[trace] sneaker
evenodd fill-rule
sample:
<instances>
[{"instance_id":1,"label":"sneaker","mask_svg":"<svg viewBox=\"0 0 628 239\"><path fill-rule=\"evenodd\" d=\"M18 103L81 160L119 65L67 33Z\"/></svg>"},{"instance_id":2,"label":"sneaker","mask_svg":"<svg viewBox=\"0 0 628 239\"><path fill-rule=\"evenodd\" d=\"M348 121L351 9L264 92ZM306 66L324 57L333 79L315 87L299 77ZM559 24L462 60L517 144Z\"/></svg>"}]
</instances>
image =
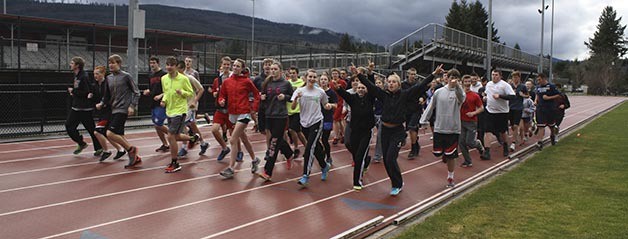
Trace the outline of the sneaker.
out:
<instances>
[{"instance_id":1,"label":"sneaker","mask_svg":"<svg viewBox=\"0 0 628 239\"><path fill-rule=\"evenodd\" d=\"M538 141L537 143L537 147L540 151L541 150L543 149L543 145L542 141Z\"/></svg>"},{"instance_id":2,"label":"sneaker","mask_svg":"<svg viewBox=\"0 0 628 239\"><path fill-rule=\"evenodd\" d=\"M189 141L188 142L188 149L192 149L196 144L199 140L200 139L200 135L198 134L193 134L195 135L191 136Z\"/></svg>"},{"instance_id":3,"label":"sneaker","mask_svg":"<svg viewBox=\"0 0 628 239\"><path fill-rule=\"evenodd\" d=\"M380 156L376 156L373 158L373 162L376 163L380 163L382 161L382 157Z\"/></svg>"},{"instance_id":4,"label":"sneaker","mask_svg":"<svg viewBox=\"0 0 628 239\"><path fill-rule=\"evenodd\" d=\"M200 149L199 155L204 155L209 147L210 146L208 142L205 142L200 145L201 151Z\"/></svg>"},{"instance_id":5,"label":"sneaker","mask_svg":"<svg viewBox=\"0 0 628 239\"><path fill-rule=\"evenodd\" d=\"M515 142L512 142L510 145L510 151L513 152L515 151Z\"/></svg>"},{"instance_id":6,"label":"sneaker","mask_svg":"<svg viewBox=\"0 0 628 239\"><path fill-rule=\"evenodd\" d=\"M99 149L95 151L93 155L96 156L101 156L103 152L103 149Z\"/></svg>"},{"instance_id":7,"label":"sneaker","mask_svg":"<svg viewBox=\"0 0 628 239\"><path fill-rule=\"evenodd\" d=\"M327 164L326 163L326 167L321 170L322 171L321 175L321 179L322 181L326 181L328 176L328 174L330 170L331 165Z\"/></svg>"},{"instance_id":8,"label":"sneaker","mask_svg":"<svg viewBox=\"0 0 628 239\"><path fill-rule=\"evenodd\" d=\"M447 178L447 186L445 187L449 188L453 188L455 186L454 179L452 178Z\"/></svg>"},{"instance_id":9,"label":"sneaker","mask_svg":"<svg viewBox=\"0 0 628 239\"><path fill-rule=\"evenodd\" d=\"M260 178L264 179L264 181L271 181L271 176L269 176L266 172L262 172L257 174Z\"/></svg>"},{"instance_id":10,"label":"sneaker","mask_svg":"<svg viewBox=\"0 0 628 239\"><path fill-rule=\"evenodd\" d=\"M462 163L460 167L467 168L474 166L471 164L473 163L469 163L466 162Z\"/></svg>"},{"instance_id":11,"label":"sneaker","mask_svg":"<svg viewBox=\"0 0 628 239\"><path fill-rule=\"evenodd\" d=\"M103 152L99 160L99 162L101 162L105 160L111 156L113 154L110 152L106 151L104 152Z\"/></svg>"},{"instance_id":12,"label":"sneaker","mask_svg":"<svg viewBox=\"0 0 628 239\"><path fill-rule=\"evenodd\" d=\"M415 150L410 150L412 151L408 154L407 159L409 160L413 160L416 156L415 152L413 151Z\"/></svg>"},{"instance_id":13,"label":"sneaker","mask_svg":"<svg viewBox=\"0 0 628 239\"><path fill-rule=\"evenodd\" d=\"M233 178L234 174L234 173L233 169L229 168L227 168L225 169L219 173L222 176L227 179Z\"/></svg>"},{"instance_id":14,"label":"sneaker","mask_svg":"<svg viewBox=\"0 0 628 239\"><path fill-rule=\"evenodd\" d=\"M155 152L169 152L169 146L163 145L162 144L159 148L155 149Z\"/></svg>"},{"instance_id":15,"label":"sneaker","mask_svg":"<svg viewBox=\"0 0 628 239\"><path fill-rule=\"evenodd\" d=\"M124 151L117 151L117 152L114 158L112 159L117 160L119 159L127 153L127 152L123 150Z\"/></svg>"},{"instance_id":16,"label":"sneaker","mask_svg":"<svg viewBox=\"0 0 628 239\"><path fill-rule=\"evenodd\" d=\"M485 148L484 152L480 155L481 160L489 160L491 159L490 152L490 148Z\"/></svg>"},{"instance_id":17,"label":"sneaker","mask_svg":"<svg viewBox=\"0 0 628 239\"><path fill-rule=\"evenodd\" d=\"M402 190L402 188L392 188L391 192L390 193L391 196L397 196Z\"/></svg>"},{"instance_id":18,"label":"sneaker","mask_svg":"<svg viewBox=\"0 0 628 239\"><path fill-rule=\"evenodd\" d=\"M238 151L236 158L236 162L243 162L243 153L241 150L239 153Z\"/></svg>"},{"instance_id":19,"label":"sneaker","mask_svg":"<svg viewBox=\"0 0 628 239\"><path fill-rule=\"evenodd\" d=\"M208 113L205 113L203 116L206 121L207 124L210 124L211 122L210 118Z\"/></svg>"},{"instance_id":20,"label":"sneaker","mask_svg":"<svg viewBox=\"0 0 628 239\"><path fill-rule=\"evenodd\" d=\"M326 161L329 165L333 165L333 159L331 157L327 157Z\"/></svg>"},{"instance_id":21,"label":"sneaker","mask_svg":"<svg viewBox=\"0 0 628 239\"><path fill-rule=\"evenodd\" d=\"M305 175L304 175L298 180L297 184L301 185L303 187L307 187L307 186L309 182L309 176Z\"/></svg>"},{"instance_id":22,"label":"sneaker","mask_svg":"<svg viewBox=\"0 0 628 239\"><path fill-rule=\"evenodd\" d=\"M82 151L83 150L89 146L86 144L79 144L75 150L73 152L74 155L77 155L81 153Z\"/></svg>"},{"instance_id":23,"label":"sneaker","mask_svg":"<svg viewBox=\"0 0 628 239\"><path fill-rule=\"evenodd\" d=\"M556 136L554 135L550 135L551 145L553 145L551 146L556 145L557 139L556 141Z\"/></svg>"},{"instance_id":24,"label":"sneaker","mask_svg":"<svg viewBox=\"0 0 628 239\"><path fill-rule=\"evenodd\" d=\"M293 154L293 158L299 158L300 152L300 150L298 149L296 149L292 152L295 152Z\"/></svg>"},{"instance_id":25,"label":"sneaker","mask_svg":"<svg viewBox=\"0 0 628 239\"><path fill-rule=\"evenodd\" d=\"M361 186L353 186L353 190L359 191L363 189L363 187Z\"/></svg>"},{"instance_id":26,"label":"sneaker","mask_svg":"<svg viewBox=\"0 0 628 239\"><path fill-rule=\"evenodd\" d=\"M256 173L259 167L259 165L261 161L260 159L256 157L252 162L251 171L252 174Z\"/></svg>"},{"instance_id":27,"label":"sneaker","mask_svg":"<svg viewBox=\"0 0 628 239\"><path fill-rule=\"evenodd\" d=\"M178 162L171 162L165 169L165 173L174 173L181 170L181 168L182 168Z\"/></svg>"},{"instance_id":28,"label":"sneaker","mask_svg":"<svg viewBox=\"0 0 628 239\"><path fill-rule=\"evenodd\" d=\"M332 145L337 145L338 143L338 139L336 138L334 138L332 142Z\"/></svg>"},{"instance_id":29,"label":"sneaker","mask_svg":"<svg viewBox=\"0 0 628 239\"><path fill-rule=\"evenodd\" d=\"M186 156L188 152L185 148L181 148L178 153L177 156L181 157L185 157Z\"/></svg>"},{"instance_id":30,"label":"sneaker","mask_svg":"<svg viewBox=\"0 0 628 239\"><path fill-rule=\"evenodd\" d=\"M430 136L430 140L433 140L433 136Z\"/></svg>"},{"instance_id":31,"label":"sneaker","mask_svg":"<svg viewBox=\"0 0 628 239\"><path fill-rule=\"evenodd\" d=\"M225 156L227 156L227 154L231 152L231 150L228 146L226 149L220 150L220 154L218 154L218 162L223 161L221 160L225 159Z\"/></svg>"},{"instance_id":32,"label":"sneaker","mask_svg":"<svg viewBox=\"0 0 628 239\"><path fill-rule=\"evenodd\" d=\"M142 158L136 155L135 156L132 161L131 159L130 159L128 164L123 167L125 168L131 168L141 164L142 163L141 159Z\"/></svg>"},{"instance_id":33,"label":"sneaker","mask_svg":"<svg viewBox=\"0 0 628 239\"><path fill-rule=\"evenodd\" d=\"M477 139L474 141L476 141L476 145L479 145L478 152L479 150L480 154L483 154L485 150L485 149L484 145L483 145L481 140Z\"/></svg>"}]
</instances>

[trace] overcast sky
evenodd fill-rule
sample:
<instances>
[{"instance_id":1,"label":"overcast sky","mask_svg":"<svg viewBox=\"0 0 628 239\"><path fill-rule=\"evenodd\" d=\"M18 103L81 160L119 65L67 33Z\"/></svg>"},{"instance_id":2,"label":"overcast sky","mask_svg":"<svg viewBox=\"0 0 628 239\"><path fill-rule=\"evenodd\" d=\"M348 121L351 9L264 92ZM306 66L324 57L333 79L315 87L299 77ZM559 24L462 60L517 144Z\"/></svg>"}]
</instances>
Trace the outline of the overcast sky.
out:
<instances>
[{"instance_id":1,"label":"overcast sky","mask_svg":"<svg viewBox=\"0 0 628 239\"><path fill-rule=\"evenodd\" d=\"M319 0L255 0L255 17L282 23L295 23L309 26L329 29L341 33L346 32L366 40L383 45L387 45L415 30L429 23L443 23L453 0ZM628 15L628 0L555 0L554 49L554 57L572 60L576 57L582 59L588 57L588 50L584 44L595 32L598 20L604 7L610 5L617 11L619 17ZM494 0L493 5L493 19L502 42L506 42L509 47L518 42L523 51L537 54L540 50L541 17L537 10L541 8L542 0ZM213 10L250 16L252 12L252 0L139 0L141 4L158 4L173 5L174 1L182 7ZM549 54L550 42L551 6L545 14L545 38L544 53ZM90 1L128 3L128 0L88 0ZM480 0L484 5L488 10L488 0ZM551 0L545 0L547 6L551 4ZM622 25L626 25L626 19L622 18Z\"/></svg>"}]
</instances>

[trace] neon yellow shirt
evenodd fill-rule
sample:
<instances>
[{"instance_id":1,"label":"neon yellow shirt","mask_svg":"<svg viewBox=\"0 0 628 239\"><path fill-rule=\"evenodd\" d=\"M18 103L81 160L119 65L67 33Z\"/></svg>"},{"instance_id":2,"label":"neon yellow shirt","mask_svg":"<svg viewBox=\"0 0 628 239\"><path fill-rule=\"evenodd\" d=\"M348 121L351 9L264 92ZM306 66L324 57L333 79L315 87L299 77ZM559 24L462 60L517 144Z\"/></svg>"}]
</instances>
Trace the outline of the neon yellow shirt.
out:
<instances>
[{"instance_id":1,"label":"neon yellow shirt","mask_svg":"<svg viewBox=\"0 0 628 239\"><path fill-rule=\"evenodd\" d=\"M293 91L305 85L305 80L304 82L301 78L297 78L296 82L291 79L288 80L291 84L293 88ZM292 115L295 114L300 113L300 106L297 104L296 108L293 110L291 107L292 102L287 102L288 111L288 115Z\"/></svg>"},{"instance_id":2,"label":"neon yellow shirt","mask_svg":"<svg viewBox=\"0 0 628 239\"><path fill-rule=\"evenodd\" d=\"M194 95L191 84L188 78L183 74L177 72L177 76L174 79L170 77L170 73L163 76L162 75L161 82L164 94L162 98L162 102L166 103L166 114L168 117L172 117L185 114L188 112L188 97L192 97ZM177 94L176 90L181 90L181 94Z\"/></svg>"}]
</instances>

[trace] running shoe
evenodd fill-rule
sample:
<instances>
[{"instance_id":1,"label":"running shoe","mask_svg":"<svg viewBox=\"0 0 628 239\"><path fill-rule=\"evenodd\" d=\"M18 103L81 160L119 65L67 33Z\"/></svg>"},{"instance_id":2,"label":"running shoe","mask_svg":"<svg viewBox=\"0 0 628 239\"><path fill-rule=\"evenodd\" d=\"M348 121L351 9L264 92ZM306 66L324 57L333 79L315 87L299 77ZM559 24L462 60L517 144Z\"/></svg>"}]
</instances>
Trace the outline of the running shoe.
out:
<instances>
[{"instance_id":1,"label":"running shoe","mask_svg":"<svg viewBox=\"0 0 628 239\"><path fill-rule=\"evenodd\" d=\"M359 191L363 189L363 187L361 186L353 186L353 190Z\"/></svg>"},{"instance_id":2,"label":"running shoe","mask_svg":"<svg viewBox=\"0 0 628 239\"><path fill-rule=\"evenodd\" d=\"M217 156L217 161L222 161L227 154L231 151L229 147L226 148L221 150L221 151L218 157Z\"/></svg>"},{"instance_id":3,"label":"running shoe","mask_svg":"<svg viewBox=\"0 0 628 239\"><path fill-rule=\"evenodd\" d=\"M165 169L165 173L174 173L180 171L182 167L180 165L178 162L171 162Z\"/></svg>"},{"instance_id":4,"label":"running shoe","mask_svg":"<svg viewBox=\"0 0 628 239\"><path fill-rule=\"evenodd\" d=\"M84 149L88 147L88 145L84 143L84 144L81 145L80 143L75 150L73 152L74 155L77 155L81 153Z\"/></svg>"},{"instance_id":5,"label":"running shoe","mask_svg":"<svg viewBox=\"0 0 628 239\"><path fill-rule=\"evenodd\" d=\"M259 167L259 165L261 161L260 159L256 157L252 162L251 171L252 174L256 173Z\"/></svg>"},{"instance_id":6,"label":"running shoe","mask_svg":"<svg viewBox=\"0 0 628 239\"><path fill-rule=\"evenodd\" d=\"M114 158L112 159L117 160L119 159L127 153L124 149L123 151L117 151L117 152Z\"/></svg>"},{"instance_id":7,"label":"running shoe","mask_svg":"<svg viewBox=\"0 0 628 239\"><path fill-rule=\"evenodd\" d=\"M474 166L471 164L473 163L469 163L466 162L462 163L460 167L467 168Z\"/></svg>"},{"instance_id":8,"label":"running shoe","mask_svg":"<svg viewBox=\"0 0 628 239\"><path fill-rule=\"evenodd\" d=\"M220 174L221 176L227 179L233 178L234 177L234 173L236 173L232 170L234 169L228 168L227 168L220 172Z\"/></svg>"},{"instance_id":9,"label":"running shoe","mask_svg":"<svg viewBox=\"0 0 628 239\"><path fill-rule=\"evenodd\" d=\"M236 158L236 162L243 162L243 152L241 151L237 153Z\"/></svg>"},{"instance_id":10,"label":"running shoe","mask_svg":"<svg viewBox=\"0 0 628 239\"><path fill-rule=\"evenodd\" d=\"M141 164L142 163L141 159L142 158L136 155L135 156L133 160L130 159L128 164L123 167L126 168L131 168Z\"/></svg>"},{"instance_id":11,"label":"running shoe","mask_svg":"<svg viewBox=\"0 0 628 239\"><path fill-rule=\"evenodd\" d=\"M264 180L265 181L271 181L271 176L270 176L265 172L260 172L262 173L258 173L258 176Z\"/></svg>"},{"instance_id":12,"label":"running shoe","mask_svg":"<svg viewBox=\"0 0 628 239\"><path fill-rule=\"evenodd\" d=\"M177 156L181 157L185 157L186 156L188 152L185 148L181 148L178 153Z\"/></svg>"},{"instance_id":13,"label":"running shoe","mask_svg":"<svg viewBox=\"0 0 628 239\"><path fill-rule=\"evenodd\" d=\"M103 152L99 160L101 162L105 160L111 156L112 154L112 153L108 151L104 151L106 152Z\"/></svg>"},{"instance_id":14,"label":"running shoe","mask_svg":"<svg viewBox=\"0 0 628 239\"><path fill-rule=\"evenodd\" d=\"M455 186L454 179L452 178L447 178L447 186L445 187L449 188L453 188Z\"/></svg>"},{"instance_id":15,"label":"running shoe","mask_svg":"<svg viewBox=\"0 0 628 239\"><path fill-rule=\"evenodd\" d=\"M93 155L96 156L101 156L103 152L103 149L99 149L95 151Z\"/></svg>"},{"instance_id":16,"label":"running shoe","mask_svg":"<svg viewBox=\"0 0 628 239\"><path fill-rule=\"evenodd\" d=\"M399 195L399 194L402 190L402 188L392 188L390 194L391 196L395 196Z\"/></svg>"},{"instance_id":17,"label":"running shoe","mask_svg":"<svg viewBox=\"0 0 628 239\"><path fill-rule=\"evenodd\" d=\"M304 175L298 180L297 184L301 185L303 187L307 187L307 186L309 182L309 176L305 175Z\"/></svg>"},{"instance_id":18,"label":"running shoe","mask_svg":"<svg viewBox=\"0 0 628 239\"><path fill-rule=\"evenodd\" d=\"M209 147L210 146L208 142L205 142L200 145L201 151L200 149L199 155L204 155Z\"/></svg>"},{"instance_id":19,"label":"running shoe","mask_svg":"<svg viewBox=\"0 0 628 239\"><path fill-rule=\"evenodd\" d=\"M200 135L198 134L193 134L195 135L191 136L189 141L188 142L188 149L192 149L196 144L199 140L200 139Z\"/></svg>"},{"instance_id":20,"label":"running shoe","mask_svg":"<svg viewBox=\"0 0 628 239\"><path fill-rule=\"evenodd\" d=\"M155 152L169 152L169 146L163 145L162 144L159 148L155 149Z\"/></svg>"},{"instance_id":21,"label":"running shoe","mask_svg":"<svg viewBox=\"0 0 628 239\"><path fill-rule=\"evenodd\" d=\"M326 181L328 177L328 174L330 170L331 166L330 164L326 164L325 168L322 169L321 178L322 181Z\"/></svg>"}]
</instances>

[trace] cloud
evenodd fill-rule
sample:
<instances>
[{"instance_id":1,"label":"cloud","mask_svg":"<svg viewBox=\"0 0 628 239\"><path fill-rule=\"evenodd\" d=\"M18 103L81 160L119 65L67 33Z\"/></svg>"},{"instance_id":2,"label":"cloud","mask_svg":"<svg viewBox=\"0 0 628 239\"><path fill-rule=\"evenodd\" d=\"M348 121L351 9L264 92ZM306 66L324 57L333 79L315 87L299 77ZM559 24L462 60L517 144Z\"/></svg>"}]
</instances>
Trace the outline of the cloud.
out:
<instances>
[{"instance_id":1,"label":"cloud","mask_svg":"<svg viewBox=\"0 0 628 239\"><path fill-rule=\"evenodd\" d=\"M438 23L443 24L452 1L434 0L392 0L388 1L370 0L345 0L341 1L323 0L255 0L255 17L282 23L296 23L318 28L323 28L342 33L346 32L363 39L386 46L415 30L429 23ZM619 17L628 15L628 0L572 0L568 1L555 1L554 57L565 59L584 58L588 57L588 50L584 44L595 32L599 17L604 7L608 5L613 6ZM541 6L541 1L519 0L495 0L493 4L493 19L501 40L511 46L518 42L524 51L535 54L540 52L541 17L537 11ZM199 9L206 9L250 16L252 12L253 0L178 0L176 6ZM549 54L550 42L551 7L546 11L544 49L545 54ZM156 4L173 5L170 0L140 0L140 4ZM127 0L93 0L101 2L110 2L127 3ZM482 4L488 9L488 0L481 0ZM545 0L546 5L550 5L552 0ZM627 19L623 19L622 24L626 25Z\"/></svg>"}]
</instances>

